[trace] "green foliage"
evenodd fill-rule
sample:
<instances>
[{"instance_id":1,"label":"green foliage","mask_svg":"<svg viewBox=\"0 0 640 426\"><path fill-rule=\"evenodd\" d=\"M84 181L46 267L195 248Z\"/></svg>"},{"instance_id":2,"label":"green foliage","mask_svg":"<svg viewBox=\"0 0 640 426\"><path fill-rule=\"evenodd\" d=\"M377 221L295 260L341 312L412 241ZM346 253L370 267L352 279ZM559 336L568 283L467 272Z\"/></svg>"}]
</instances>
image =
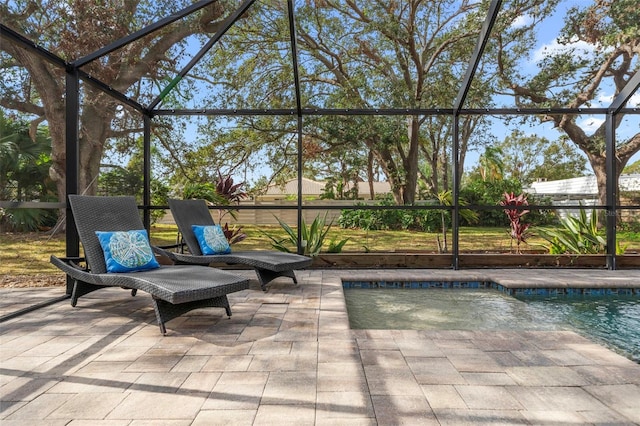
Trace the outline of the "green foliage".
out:
<instances>
[{"instance_id":1,"label":"green foliage","mask_svg":"<svg viewBox=\"0 0 640 426\"><path fill-rule=\"evenodd\" d=\"M98 193L102 195L112 196L125 195L136 197L137 202L142 204L143 200L143 192L144 184L143 175L140 170L138 162L134 159L125 167L113 166L108 170L100 174L98 180ZM154 205L166 205L168 201L169 189L164 183L157 179L151 179L150 185L151 189L151 203ZM150 212L151 222L155 223L166 214L165 210L155 209Z\"/></svg>"},{"instance_id":2,"label":"green foliage","mask_svg":"<svg viewBox=\"0 0 640 426\"><path fill-rule=\"evenodd\" d=\"M520 182L512 180L502 180L488 181L480 179L474 179L461 188L460 194L460 198L465 200L471 205L481 205L494 206L498 204L503 199L503 193L519 193L523 191ZM498 210L478 210L478 223L482 226L501 226L499 227L509 226L509 221L502 211Z\"/></svg>"},{"instance_id":3,"label":"green foliage","mask_svg":"<svg viewBox=\"0 0 640 426\"><path fill-rule=\"evenodd\" d=\"M330 177L325 180L325 184L319 199L358 199L359 195L359 189L357 185L352 184L350 189L346 190L344 185L343 180L335 177ZM357 174L355 177L357 178Z\"/></svg>"},{"instance_id":4,"label":"green foliage","mask_svg":"<svg viewBox=\"0 0 640 426\"><path fill-rule=\"evenodd\" d=\"M500 153L501 169L503 178L519 181L526 186L541 178L552 180L564 179L582 176L586 171L586 160L564 135L552 142L546 138L536 134L525 134L521 129L515 129L501 141L496 144L494 149ZM476 168L471 174L480 174L483 169ZM480 165L484 164L480 160Z\"/></svg>"},{"instance_id":5,"label":"green foliage","mask_svg":"<svg viewBox=\"0 0 640 426\"><path fill-rule=\"evenodd\" d=\"M34 140L29 136L29 122L6 117L0 110L0 200L29 201L35 200L46 201L56 200L55 193L55 186L49 177L49 170L51 163L51 141L47 127L38 127ZM42 209L6 209L0 216L0 224L6 229L19 232L27 232L54 225L57 219L57 211Z\"/></svg>"},{"instance_id":6,"label":"green foliage","mask_svg":"<svg viewBox=\"0 0 640 426\"><path fill-rule=\"evenodd\" d=\"M401 210L395 209L385 209L384 207L396 205L390 195L374 204L381 209L366 209L342 210L341 214L338 219L338 225L343 228L370 230L406 230L431 231L440 227L440 210L432 209ZM356 205L365 206L365 203L357 203Z\"/></svg>"},{"instance_id":7,"label":"green foliage","mask_svg":"<svg viewBox=\"0 0 640 426\"><path fill-rule=\"evenodd\" d=\"M309 256L317 256L321 251L326 237L334 221L326 222L327 212L323 217L317 215L309 227L302 218L301 225L301 238L300 245L303 249L303 254ZM297 230L291 227L280 219L276 217L277 220L286 233L288 237L283 239L276 238L263 231L261 233L270 239L274 248L284 252L296 253L299 244ZM336 243L332 241L331 246L334 250L342 248L348 239Z\"/></svg>"},{"instance_id":8,"label":"green foliage","mask_svg":"<svg viewBox=\"0 0 640 426\"><path fill-rule=\"evenodd\" d=\"M48 129L42 126L38 128L34 139L29 135L29 122L5 117L4 113L0 110L0 199L17 201L46 200L52 197L55 192L55 187L49 176L49 168L51 164L51 140Z\"/></svg>"},{"instance_id":9,"label":"green foliage","mask_svg":"<svg viewBox=\"0 0 640 426\"><path fill-rule=\"evenodd\" d=\"M479 218L478 213L469 209L460 209L459 211L460 217L462 221L468 224L473 224L477 223ZM437 194L438 201L443 205L448 206L453 206L452 190L445 190ZM464 206L470 204L464 199L460 198L459 203L460 206Z\"/></svg>"},{"instance_id":10,"label":"green foliage","mask_svg":"<svg viewBox=\"0 0 640 426\"><path fill-rule=\"evenodd\" d=\"M150 185L151 193L151 203L156 206L161 205L167 205L169 197L169 187L161 181L157 179L151 179ZM151 223L154 224L160 219L165 216L166 212L164 209L155 209L150 212Z\"/></svg>"},{"instance_id":11,"label":"green foliage","mask_svg":"<svg viewBox=\"0 0 640 426\"><path fill-rule=\"evenodd\" d=\"M227 204L225 198L217 194L216 187L213 183L208 182L206 183L190 183L186 184L183 190L183 199L203 199L210 202L214 204Z\"/></svg>"},{"instance_id":12,"label":"green foliage","mask_svg":"<svg viewBox=\"0 0 640 426\"><path fill-rule=\"evenodd\" d=\"M19 209L0 209L0 224L5 223L5 225L9 230L17 232L30 232L39 230L42 226L54 226L57 216L54 212L44 209L21 208Z\"/></svg>"},{"instance_id":13,"label":"green foliage","mask_svg":"<svg viewBox=\"0 0 640 426\"><path fill-rule=\"evenodd\" d=\"M336 238L332 238L330 242L329 241L329 246L327 250L328 253L341 253L344 246L349 240L349 238L346 238L339 241L336 240Z\"/></svg>"},{"instance_id":14,"label":"green foliage","mask_svg":"<svg viewBox=\"0 0 640 426\"><path fill-rule=\"evenodd\" d=\"M538 231L539 236L548 242L548 249L550 254L598 254L606 252L606 240L601 234L598 229L597 211L593 208L589 217L585 210L581 209L578 217L568 216L561 221L561 227L556 229L542 228ZM624 254L624 248L619 245L615 251L619 254Z\"/></svg>"},{"instance_id":15,"label":"green foliage","mask_svg":"<svg viewBox=\"0 0 640 426\"><path fill-rule=\"evenodd\" d=\"M490 146L485 148L485 152L479 157L479 161L480 167L479 172L483 181L487 181L494 182L503 178L505 166L503 161L504 153L500 148Z\"/></svg>"},{"instance_id":16,"label":"green foliage","mask_svg":"<svg viewBox=\"0 0 640 426\"><path fill-rule=\"evenodd\" d=\"M625 174L640 174L640 160L638 160L633 163L629 164L623 169L622 173Z\"/></svg>"}]
</instances>

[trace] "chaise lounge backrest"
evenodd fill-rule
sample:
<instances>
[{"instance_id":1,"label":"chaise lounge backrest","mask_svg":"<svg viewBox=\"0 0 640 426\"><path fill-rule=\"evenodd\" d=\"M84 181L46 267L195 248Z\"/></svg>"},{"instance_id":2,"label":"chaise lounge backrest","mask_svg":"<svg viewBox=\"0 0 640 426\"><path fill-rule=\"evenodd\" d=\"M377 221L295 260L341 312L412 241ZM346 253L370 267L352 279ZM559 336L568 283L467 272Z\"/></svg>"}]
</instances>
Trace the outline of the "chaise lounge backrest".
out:
<instances>
[{"instance_id":1,"label":"chaise lounge backrest","mask_svg":"<svg viewBox=\"0 0 640 426\"><path fill-rule=\"evenodd\" d=\"M169 204L175 222L182 233L182 237L192 255L202 255L201 249L194 233L190 231L192 225L210 226L215 224L207 205L205 201L201 199L195 200L178 200L170 199Z\"/></svg>"},{"instance_id":2,"label":"chaise lounge backrest","mask_svg":"<svg viewBox=\"0 0 640 426\"><path fill-rule=\"evenodd\" d=\"M108 197L94 196L90 197L74 195L69 195L69 200L79 236L84 250L86 260L91 269L92 273L106 273L106 267L103 250L94 231L124 231L144 229L134 197Z\"/></svg>"}]
</instances>

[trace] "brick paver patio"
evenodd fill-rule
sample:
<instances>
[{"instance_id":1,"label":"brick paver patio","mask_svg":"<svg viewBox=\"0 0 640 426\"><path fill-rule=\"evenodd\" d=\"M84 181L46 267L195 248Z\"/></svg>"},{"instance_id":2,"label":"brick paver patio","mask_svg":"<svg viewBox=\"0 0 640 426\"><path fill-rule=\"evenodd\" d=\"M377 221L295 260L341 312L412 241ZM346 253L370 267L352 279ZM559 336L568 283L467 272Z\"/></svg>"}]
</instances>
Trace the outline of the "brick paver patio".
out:
<instances>
[{"instance_id":1,"label":"brick paver patio","mask_svg":"<svg viewBox=\"0 0 640 426\"><path fill-rule=\"evenodd\" d=\"M350 330L340 278L434 279L483 277L516 286L522 283L537 285L551 282L580 285L640 286L640 271L520 270L448 271L436 270L374 270L368 271L312 270L298 272L299 286L295 286L287 279L280 279L264 294L255 279L250 290L230 295L233 315L229 320L221 309L198 310L167 323L168 335L161 335L147 294L133 296L121 289L102 290L81 298L76 308L61 302L1 323L0 370L0 424L4 425L315 425L612 424L640 424L640 365L584 337L569 331ZM61 288L1 289L0 314L35 297L59 297ZM253 276L252 271L238 271Z\"/></svg>"}]
</instances>

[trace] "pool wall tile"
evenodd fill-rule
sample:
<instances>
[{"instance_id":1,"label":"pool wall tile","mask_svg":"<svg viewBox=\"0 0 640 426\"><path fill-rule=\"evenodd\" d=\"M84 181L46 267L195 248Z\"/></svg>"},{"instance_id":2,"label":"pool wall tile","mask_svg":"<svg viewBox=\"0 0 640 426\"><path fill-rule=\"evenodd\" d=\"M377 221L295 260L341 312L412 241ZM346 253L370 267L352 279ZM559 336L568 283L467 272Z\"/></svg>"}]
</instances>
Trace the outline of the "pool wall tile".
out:
<instances>
[{"instance_id":1,"label":"pool wall tile","mask_svg":"<svg viewBox=\"0 0 640 426\"><path fill-rule=\"evenodd\" d=\"M343 288L360 289L392 288L411 289L493 289L512 296L605 296L609 295L640 296L640 288L613 288L541 287L536 286L530 287L521 287L511 288L499 283L488 281L397 281L375 280L342 280Z\"/></svg>"}]
</instances>

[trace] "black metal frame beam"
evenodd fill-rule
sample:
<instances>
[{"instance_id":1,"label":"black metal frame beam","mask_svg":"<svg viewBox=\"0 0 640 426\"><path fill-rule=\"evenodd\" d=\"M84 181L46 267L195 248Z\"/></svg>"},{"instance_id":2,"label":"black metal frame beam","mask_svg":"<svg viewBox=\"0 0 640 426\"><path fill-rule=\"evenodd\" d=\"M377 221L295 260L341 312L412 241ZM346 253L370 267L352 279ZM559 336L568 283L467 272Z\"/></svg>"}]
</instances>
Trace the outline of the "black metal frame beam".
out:
<instances>
[{"instance_id":1,"label":"black metal frame beam","mask_svg":"<svg viewBox=\"0 0 640 426\"><path fill-rule=\"evenodd\" d=\"M144 207L143 214L143 223L146 229L150 229L151 222L151 218L149 206L151 205L151 142L150 144L151 136L151 118L147 114L143 118L143 125L144 129L143 136L143 200Z\"/></svg>"},{"instance_id":2,"label":"black metal frame beam","mask_svg":"<svg viewBox=\"0 0 640 426\"><path fill-rule=\"evenodd\" d=\"M501 7L502 0L492 0L489 7L486 18L481 28L476 46L472 55L469 61L469 65L463 78L461 86L454 104L454 109L458 114L465 101L478 66Z\"/></svg>"},{"instance_id":3,"label":"black metal frame beam","mask_svg":"<svg viewBox=\"0 0 640 426\"><path fill-rule=\"evenodd\" d=\"M245 0L243 3L235 12L225 19L221 29L214 34L214 35L189 62L178 74L161 92L148 106L148 110L153 110L164 98L179 82L202 58L206 54L249 8L256 0Z\"/></svg>"},{"instance_id":4,"label":"black metal frame beam","mask_svg":"<svg viewBox=\"0 0 640 426\"><path fill-rule=\"evenodd\" d=\"M34 42L21 34L13 30L5 25L0 23L0 37L4 37L18 44L24 48L42 57L52 63L62 68L67 68L68 64L66 61L44 48L38 45Z\"/></svg>"},{"instance_id":5,"label":"black metal frame beam","mask_svg":"<svg viewBox=\"0 0 640 426\"><path fill-rule=\"evenodd\" d=\"M79 78L85 82L109 95L115 99L127 105L144 114L148 115L147 109L142 105L136 101L119 91L113 88L100 80L95 78L89 74L83 71L76 68Z\"/></svg>"},{"instance_id":6,"label":"black metal frame beam","mask_svg":"<svg viewBox=\"0 0 640 426\"><path fill-rule=\"evenodd\" d=\"M350 109L340 108L336 109L324 108L303 108L299 112L304 116L316 116L339 115L349 116L354 115L376 115L393 116L416 115L453 115L456 110L452 108L433 108L429 109L421 108L400 108ZM164 116L230 116L289 115L293 116L298 114L298 110L293 108L287 109L250 109L246 108L242 109L231 108L225 109L211 108L203 109L157 109L153 111L153 115ZM572 114L576 115L587 114L597 114L604 115L610 112L610 108L533 108L529 109L517 108L487 108L483 109L473 108L461 108L456 112L460 115L537 115L560 114ZM627 114L640 114L640 108L620 108L617 112Z\"/></svg>"},{"instance_id":7,"label":"black metal frame beam","mask_svg":"<svg viewBox=\"0 0 640 426\"><path fill-rule=\"evenodd\" d=\"M65 216L66 236L65 241L67 257L79 257L79 250L80 242L73 216L68 200L68 195L77 194L79 178L78 174L79 164L79 111L80 93L78 72L77 68L72 67L66 70L65 97L65 160L66 174L65 189L67 197L66 201L66 218ZM66 276L66 291L71 296L74 284L71 277Z\"/></svg>"},{"instance_id":8,"label":"black metal frame beam","mask_svg":"<svg viewBox=\"0 0 640 426\"><path fill-rule=\"evenodd\" d=\"M486 18L481 28L476 46L470 60L458 94L454 102L453 109L453 145L452 149L453 159L452 186L452 201L453 206L452 217L452 255L453 269L459 269L459 246L460 204L459 197L461 176L459 175L460 153L459 154L460 138L459 119L461 111L473 81L478 66L501 7L502 0L493 0L490 4Z\"/></svg>"},{"instance_id":9,"label":"black metal frame beam","mask_svg":"<svg viewBox=\"0 0 640 426\"><path fill-rule=\"evenodd\" d=\"M300 81L298 62L297 35L295 24L294 4L292 0L287 0L287 7L291 50L294 81L294 87L296 104L297 130L297 147L298 151L297 162L297 221L298 225L302 224L302 199L303 195L302 184L302 177L303 163L302 159L303 145L303 120ZM297 250L298 254L303 254L302 237L302 226L297 226Z\"/></svg>"},{"instance_id":10,"label":"black metal frame beam","mask_svg":"<svg viewBox=\"0 0 640 426\"><path fill-rule=\"evenodd\" d=\"M216 2L218 0L201 0L188 7L181 10L144 28L118 40L94 52L76 60L71 63L72 66L79 68L103 56L108 54L133 42L176 21L185 17L207 6Z\"/></svg>"},{"instance_id":11,"label":"black metal frame beam","mask_svg":"<svg viewBox=\"0 0 640 426\"><path fill-rule=\"evenodd\" d=\"M618 200L617 163L615 156L616 138L616 120L619 113L632 95L637 91L640 86L640 71L636 71L613 101L607 111L605 126L606 160L606 221L607 261L607 268L613 270L617 269L617 238L616 234L618 209L617 204Z\"/></svg>"},{"instance_id":12,"label":"black metal frame beam","mask_svg":"<svg viewBox=\"0 0 640 426\"><path fill-rule=\"evenodd\" d=\"M608 109L610 113L615 114L628 110L623 107L628 101L631 97L640 87L640 70L638 70L629 80L620 92L615 98L612 102ZM633 108L634 111L638 111L638 108Z\"/></svg>"}]
</instances>

